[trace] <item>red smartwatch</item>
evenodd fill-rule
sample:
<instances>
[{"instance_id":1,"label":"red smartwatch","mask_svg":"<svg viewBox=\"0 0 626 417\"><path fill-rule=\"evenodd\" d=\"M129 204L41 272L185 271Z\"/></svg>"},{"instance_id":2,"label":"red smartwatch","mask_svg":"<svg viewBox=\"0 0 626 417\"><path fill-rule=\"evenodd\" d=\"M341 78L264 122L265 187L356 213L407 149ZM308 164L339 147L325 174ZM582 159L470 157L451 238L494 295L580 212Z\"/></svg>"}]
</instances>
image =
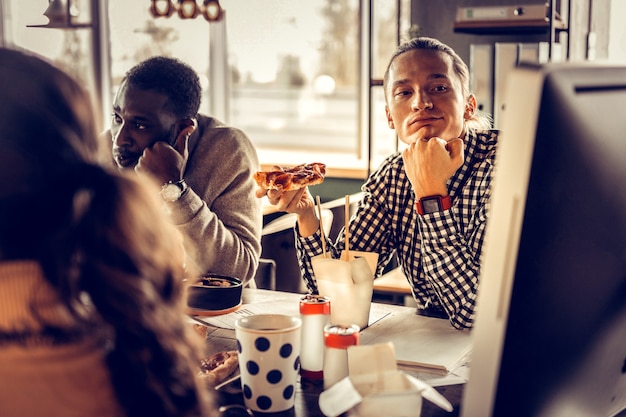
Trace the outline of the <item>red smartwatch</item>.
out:
<instances>
[{"instance_id":1,"label":"red smartwatch","mask_svg":"<svg viewBox=\"0 0 626 417\"><path fill-rule=\"evenodd\" d=\"M439 195L434 195L420 198L416 204L417 213L421 215L447 210L451 208L452 204L450 195L443 196Z\"/></svg>"}]
</instances>

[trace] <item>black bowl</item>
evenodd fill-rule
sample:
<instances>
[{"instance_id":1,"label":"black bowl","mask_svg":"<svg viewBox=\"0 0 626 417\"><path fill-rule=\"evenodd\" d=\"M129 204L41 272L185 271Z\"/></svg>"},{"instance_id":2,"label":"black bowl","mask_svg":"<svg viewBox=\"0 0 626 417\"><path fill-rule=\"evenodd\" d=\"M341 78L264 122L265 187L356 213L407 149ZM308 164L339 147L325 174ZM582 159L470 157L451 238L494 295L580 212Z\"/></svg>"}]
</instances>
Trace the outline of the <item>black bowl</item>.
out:
<instances>
[{"instance_id":1,"label":"black bowl","mask_svg":"<svg viewBox=\"0 0 626 417\"><path fill-rule=\"evenodd\" d=\"M241 305L242 289L242 281L236 278L215 274L208 274L197 281L188 288L188 295L187 304L190 309L194 310L211 312L216 313L232 311Z\"/></svg>"}]
</instances>

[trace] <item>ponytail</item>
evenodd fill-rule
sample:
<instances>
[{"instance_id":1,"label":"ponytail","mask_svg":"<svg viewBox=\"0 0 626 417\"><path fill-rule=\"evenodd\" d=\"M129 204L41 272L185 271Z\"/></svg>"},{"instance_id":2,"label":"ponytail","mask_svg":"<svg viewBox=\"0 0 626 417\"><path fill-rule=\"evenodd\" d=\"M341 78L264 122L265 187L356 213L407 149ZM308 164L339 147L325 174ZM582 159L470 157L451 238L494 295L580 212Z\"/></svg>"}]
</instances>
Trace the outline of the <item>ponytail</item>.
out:
<instances>
[{"instance_id":1,"label":"ponytail","mask_svg":"<svg viewBox=\"0 0 626 417\"><path fill-rule=\"evenodd\" d=\"M466 126L471 129L480 130L489 130L493 128L493 120L490 114L479 110L476 110L469 119L465 121Z\"/></svg>"}]
</instances>

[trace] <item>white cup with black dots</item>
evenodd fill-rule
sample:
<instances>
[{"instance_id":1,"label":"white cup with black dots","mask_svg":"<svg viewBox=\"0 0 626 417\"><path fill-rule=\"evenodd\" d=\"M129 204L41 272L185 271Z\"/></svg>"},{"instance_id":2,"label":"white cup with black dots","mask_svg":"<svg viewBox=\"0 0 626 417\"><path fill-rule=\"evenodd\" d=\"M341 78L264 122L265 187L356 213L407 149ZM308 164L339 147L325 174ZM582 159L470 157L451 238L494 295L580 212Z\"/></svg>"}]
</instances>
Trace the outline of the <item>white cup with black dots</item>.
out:
<instances>
[{"instance_id":1,"label":"white cup with black dots","mask_svg":"<svg viewBox=\"0 0 626 417\"><path fill-rule=\"evenodd\" d=\"M235 331L238 349L238 356L244 400L245 406L255 412L270 413L285 411L294 407L296 391L296 386L300 365L300 342L302 321L299 317L279 314L258 314L238 319L235 323Z\"/></svg>"}]
</instances>

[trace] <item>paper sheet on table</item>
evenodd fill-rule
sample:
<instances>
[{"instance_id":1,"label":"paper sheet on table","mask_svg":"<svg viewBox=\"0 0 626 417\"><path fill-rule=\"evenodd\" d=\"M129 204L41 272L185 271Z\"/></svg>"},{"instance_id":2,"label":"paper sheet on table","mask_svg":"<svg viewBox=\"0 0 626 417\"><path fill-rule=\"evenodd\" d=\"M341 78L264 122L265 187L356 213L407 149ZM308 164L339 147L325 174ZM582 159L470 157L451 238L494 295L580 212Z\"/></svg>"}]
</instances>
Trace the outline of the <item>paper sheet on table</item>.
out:
<instances>
[{"instance_id":1,"label":"paper sheet on table","mask_svg":"<svg viewBox=\"0 0 626 417\"><path fill-rule=\"evenodd\" d=\"M405 368L410 371L415 377L428 383L430 386L435 387L463 384L468 381L469 377L470 364L467 363L451 371L446 375L441 375L425 372L413 372L412 366Z\"/></svg>"},{"instance_id":2,"label":"paper sheet on table","mask_svg":"<svg viewBox=\"0 0 626 417\"><path fill-rule=\"evenodd\" d=\"M394 344L395 353L399 367L421 372L427 372L445 376L458 369L467 362L473 345L471 332L458 330L452 327L448 320L417 315L408 318L404 315L391 314L385 321L383 326L379 323L372 325L368 331L361 334L360 344L368 344L390 342Z\"/></svg>"},{"instance_id":3,"label":"paper sheet on table","mask_svg":"<svg viewBox=\"0 0 626 417\"><path fill-rule=\"evenodd\" d=\"M234 312L218 316L195 316L193 320L216 327L228 329L234 329L234 324L237 319L255 314L276 314L299 315L299 303L291 299L281 299L251 304L245 304L238 310ZM370 309L369 320L370 324L376 323L384 317L390 314L389 308L384 305L378 305L374 304Z\"/></svg>"}]
</instances>

